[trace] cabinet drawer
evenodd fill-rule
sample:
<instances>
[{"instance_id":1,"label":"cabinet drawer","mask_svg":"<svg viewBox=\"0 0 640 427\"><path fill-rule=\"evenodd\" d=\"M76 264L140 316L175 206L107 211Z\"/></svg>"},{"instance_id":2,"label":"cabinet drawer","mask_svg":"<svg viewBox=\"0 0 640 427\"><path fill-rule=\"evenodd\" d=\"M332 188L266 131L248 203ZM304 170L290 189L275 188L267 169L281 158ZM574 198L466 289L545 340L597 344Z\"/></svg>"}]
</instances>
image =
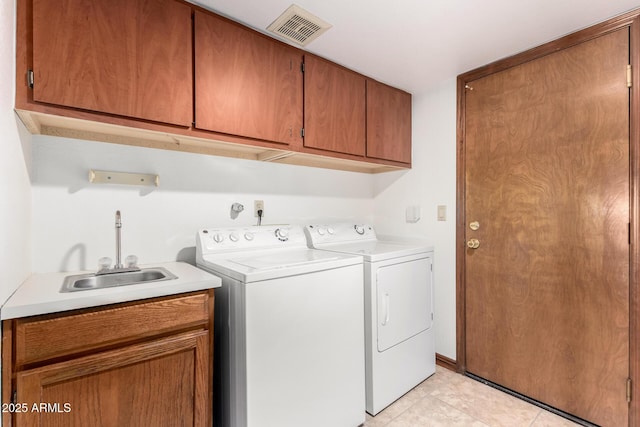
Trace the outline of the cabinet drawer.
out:
<instances>
[{"instance_id":1,"label":"cabinet drawer","mask_svg":"<svg viewBox=\"0 0 640 427\"><path fill-rule=\"evenodd\" d=\"M82 310L61 314L39 316L15 320L15 362L18 366L113 345L118 343L132 341L177 330L195 327L202 324L205 330L208 326L210 306L208 291L176 297L167 297L132 303L113 305L100 309Z\"/></svg>"}]
</instances>

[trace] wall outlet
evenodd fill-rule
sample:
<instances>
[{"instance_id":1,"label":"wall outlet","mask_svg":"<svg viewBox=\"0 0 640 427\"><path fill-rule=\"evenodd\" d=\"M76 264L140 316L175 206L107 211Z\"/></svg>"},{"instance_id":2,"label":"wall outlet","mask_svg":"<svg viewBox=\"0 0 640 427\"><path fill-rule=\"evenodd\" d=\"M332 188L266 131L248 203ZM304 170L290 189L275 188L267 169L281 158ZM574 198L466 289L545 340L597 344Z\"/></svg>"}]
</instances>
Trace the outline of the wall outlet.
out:
<instances>
[{"instance_id":1,"label":"wall outlet","mask_svg":"<svg viewBox=\"0 0 640 427\"><path fill-rule=\"evenodd\" d=\"M257 217L258 217L258 210L262 210L262 216L263 218L265 214L264 207L264 201L262 200L254 200L254 216Z\"/></svg>"}]
</instances>

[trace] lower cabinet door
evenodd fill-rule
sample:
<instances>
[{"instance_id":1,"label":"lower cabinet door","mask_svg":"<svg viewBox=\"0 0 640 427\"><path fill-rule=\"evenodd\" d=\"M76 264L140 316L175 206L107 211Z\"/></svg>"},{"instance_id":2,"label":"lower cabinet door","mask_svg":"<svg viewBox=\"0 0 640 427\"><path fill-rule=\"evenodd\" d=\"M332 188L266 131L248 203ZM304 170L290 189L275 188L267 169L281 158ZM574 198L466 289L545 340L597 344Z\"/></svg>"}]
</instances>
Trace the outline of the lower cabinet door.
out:
<instances>
[{"instance_id":1,"label":"lower cabinet door","mask_svg":"<svg viewBox=\"0 0 640 427\"><path fill-rule=\"evenodd\" d=\"M209 338L206 330L184 333L49 365L20 372L16 375L16 426L23 426L170 426L204 426L210 424L210 406L208 389L209 369Z\"/></svg>"}]
</instances>

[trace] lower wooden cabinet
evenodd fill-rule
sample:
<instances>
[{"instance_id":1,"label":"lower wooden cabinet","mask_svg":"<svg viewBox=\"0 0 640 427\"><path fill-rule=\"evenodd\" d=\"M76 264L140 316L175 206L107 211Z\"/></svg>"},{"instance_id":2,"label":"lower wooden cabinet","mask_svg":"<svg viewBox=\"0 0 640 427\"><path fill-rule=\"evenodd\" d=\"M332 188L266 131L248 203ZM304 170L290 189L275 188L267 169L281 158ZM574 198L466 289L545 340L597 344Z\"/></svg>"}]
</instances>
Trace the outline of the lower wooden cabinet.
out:
<instances>
[{"instance_id":1,"label":"lower wooden cabinet","mask_svg":"<svg viewBox=\"0 0 640 427\"><path fill-rule=\"evenodd\" d=\"M212 356L213 290L116 305L98 309L3 321L3 425L27 426L210 426L212 403ZM63 334L76 336L74 345L50 344L58 338L45 335L38 337L32 332L57 326L70 327ZM129 318L131 329L122 323L122 318ZM101 319L98 329L92 320L97 316ZM113 334L114 329L120 330L120 334ZM100 336L107 336L101 343Z\"/></svg>"}]
</instances>

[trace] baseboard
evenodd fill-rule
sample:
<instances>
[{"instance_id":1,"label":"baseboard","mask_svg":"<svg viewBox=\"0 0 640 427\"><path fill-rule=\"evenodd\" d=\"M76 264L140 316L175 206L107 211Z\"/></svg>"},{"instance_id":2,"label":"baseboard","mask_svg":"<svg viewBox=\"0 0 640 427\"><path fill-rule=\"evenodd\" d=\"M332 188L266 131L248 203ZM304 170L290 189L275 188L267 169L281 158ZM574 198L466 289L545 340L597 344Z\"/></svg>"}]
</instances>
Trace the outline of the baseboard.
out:
<instances>
[{"instance_id":1,"label":"baseboard","mask_svg":"<svg viewBox=\"0 0 640 427\"><path fill-rule=\"evenodd\" d=\"M436 353L436 363L437 365L455 372L457 371L457 362L454 360L440 354Z\"/></svg>"}]
</instances>

